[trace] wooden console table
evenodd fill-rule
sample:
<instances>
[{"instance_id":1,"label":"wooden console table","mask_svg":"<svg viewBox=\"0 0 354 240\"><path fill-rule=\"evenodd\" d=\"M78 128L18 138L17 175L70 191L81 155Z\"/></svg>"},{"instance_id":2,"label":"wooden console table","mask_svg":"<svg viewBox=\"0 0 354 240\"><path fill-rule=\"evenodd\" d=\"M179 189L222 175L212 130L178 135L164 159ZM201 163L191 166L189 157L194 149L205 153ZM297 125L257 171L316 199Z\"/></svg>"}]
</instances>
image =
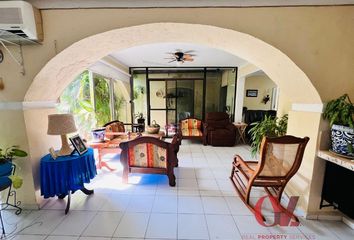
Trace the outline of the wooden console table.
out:
<instances>
[{"instance_id":1,"label":"wooden console table","mask_svg":"<svg viewBox=\"0 0 354 240\"><path fill-rule=\"evenodd\" d=\"M352 183L354 182L354 161L337 155L328 151L319 151L317 155L320 158L326 160L326 167L324 181L322 191L321 199L320 208L329 206L333 206L334 208L339 210L347 215L351 218L354 218L354 210L353 206L354 198L354 191L352 187ZM324 200L325 201L330 204L324 204Z\"/></svg>"}]
</instances>

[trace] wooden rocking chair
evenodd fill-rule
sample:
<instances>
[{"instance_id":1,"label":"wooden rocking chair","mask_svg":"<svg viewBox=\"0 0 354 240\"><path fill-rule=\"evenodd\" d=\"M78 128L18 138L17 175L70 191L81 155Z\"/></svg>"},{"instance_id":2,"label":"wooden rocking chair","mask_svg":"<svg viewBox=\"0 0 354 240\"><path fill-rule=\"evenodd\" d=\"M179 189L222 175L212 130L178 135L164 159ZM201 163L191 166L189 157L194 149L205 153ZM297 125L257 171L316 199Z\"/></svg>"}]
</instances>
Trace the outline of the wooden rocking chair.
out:
<instances>
[{"instance_id":1,"label":"wooden rocking chair","mask_svg":"<svg viewBox=\"0 0 354 240\"><path fill-rule=\"evenodd\" d=\"M262 141L259 161L245 161L237 154L234 159L230 178L233 184L243 201L254 214L257 212L250 202L250 194L253 187L263 187L269 196L276 201L278 207L286 214L298 222L297 217L280 205L281 197L286 185L291 178L298 170L301 164L305 148L309 139L308 137L300 138L292 136L285 136L281 137L271 138L264 137ZM261 216L264 222L265 218ZM262 215L258 211L257 214Z\"/></svg>"}]
</instances>

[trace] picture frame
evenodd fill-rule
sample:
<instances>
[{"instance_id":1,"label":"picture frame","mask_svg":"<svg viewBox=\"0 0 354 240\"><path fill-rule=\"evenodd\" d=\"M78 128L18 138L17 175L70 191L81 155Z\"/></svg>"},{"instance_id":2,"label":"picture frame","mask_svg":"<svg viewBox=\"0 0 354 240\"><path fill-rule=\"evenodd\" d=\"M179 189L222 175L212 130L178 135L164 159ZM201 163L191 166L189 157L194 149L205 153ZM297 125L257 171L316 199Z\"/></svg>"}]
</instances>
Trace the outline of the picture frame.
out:
<instances>
[{"instance_id":1,"label":"picture frame","mask_svg":"<svg viewBox=\"0 0 354 240\"><path fill-rule=\"evenodd\" d=\"M246 97L257 97L258 95L258 90L256 89L247 89L246 92Z\"/></svg>"},{"instance_id":2,"label":"picture frame","mask_svg":"<svg viewBox=\"0 0 354 240\"><path fill-rule=\"evenodd\" d=\"M80 155L84 154L88 149L83 141L79 135L75 135L75 136L69 138L71 142L75 149L78 153Z\"/></svg>"}]
</instances>

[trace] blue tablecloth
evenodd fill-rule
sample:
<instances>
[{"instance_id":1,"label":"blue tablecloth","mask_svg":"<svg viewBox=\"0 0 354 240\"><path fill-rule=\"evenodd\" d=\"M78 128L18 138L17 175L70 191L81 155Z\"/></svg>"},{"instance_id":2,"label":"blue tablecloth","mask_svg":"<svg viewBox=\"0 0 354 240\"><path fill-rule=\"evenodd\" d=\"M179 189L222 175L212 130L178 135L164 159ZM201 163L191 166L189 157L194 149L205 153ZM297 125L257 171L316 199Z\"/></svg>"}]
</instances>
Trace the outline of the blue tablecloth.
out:
<instances>
[{"instance_id":1,"label":"blue tablecloth","mask_svg":"<svg viewBox=\"0 0 354 240\"><path fill-rule=\"evenodd\" d=\"M49 153L41 159L40 166L41 191L41 195L45 198L57 196L68 193L68 191L75 191L83 188L85 183L89 183L91 178L92 180L97 173L94 158L93 151L90 147L87 152L80 156L77 152L69 156L61 156L54 160Z\"/></svg>"}]
</instances>

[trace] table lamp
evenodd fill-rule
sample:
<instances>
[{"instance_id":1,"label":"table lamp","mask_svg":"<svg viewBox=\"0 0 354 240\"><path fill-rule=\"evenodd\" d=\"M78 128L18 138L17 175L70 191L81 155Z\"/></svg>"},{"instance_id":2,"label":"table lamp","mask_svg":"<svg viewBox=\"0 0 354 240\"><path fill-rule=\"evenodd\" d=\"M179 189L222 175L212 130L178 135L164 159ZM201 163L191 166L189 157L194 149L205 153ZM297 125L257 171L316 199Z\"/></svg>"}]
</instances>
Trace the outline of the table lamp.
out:
<instances>
[{"instance_id":1,"label":"table lamp","mask_svg":"<svg viewBox=\"0 0 354 240\"><path fill-rule=\"evenodd\" d=\"M58 153L58 156L62 156L69 155L71 154L72 150L69 145L68 142L66 134L74 132L78 131L77 130L74 119L72 114L50 114L52 115L48 115L48 129L47 134L50 135L61 135L62 145L62 146Z\"/></svg>"}]
</instances>

